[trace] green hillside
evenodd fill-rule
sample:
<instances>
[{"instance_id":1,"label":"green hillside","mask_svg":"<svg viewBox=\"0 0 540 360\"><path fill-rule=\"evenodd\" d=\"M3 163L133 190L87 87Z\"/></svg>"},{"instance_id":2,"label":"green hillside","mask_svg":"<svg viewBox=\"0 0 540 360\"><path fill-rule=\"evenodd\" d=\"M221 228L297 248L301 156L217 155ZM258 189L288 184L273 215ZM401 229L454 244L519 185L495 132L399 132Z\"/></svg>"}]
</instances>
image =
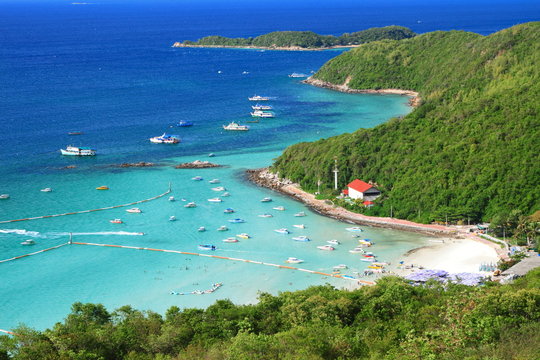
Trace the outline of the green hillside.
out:
<instances>
[{"instance_id":1,"label":"green hillside","mask_svg":"<svg viewBox=\"0 0 540 360\"><path fill-rule=\"evenodd\" d=\"M392 206L396 217L422 221L442 220L448 215L451 219L478 220L517 211L529 215L540 207L540 22L519 25L488 36L458 31L428 33L399 41L384 40L363 45L329 61L313 77L334 84L346 84L353 89L374 89L397 88L418 91L422 99L421 105L405 117L393 119L377 127L314 142L297 144L288 148L272 167L283 176L301 184L303 188L312 191L316 190L318 178L331 179L334 156L338 158L340 181L342 187L355 178L376 182L383 193L378 205L367 212L376 215L388 215ZM327 192L332 184L327 180L322 186Z\"/></svg>"},{"instance_id":2,"label":"green hillside","mask_svg":"<svg viewBox=\"0 0 540 360\"><path fill-rule=\"evenodd\" d=\"M348 33L338 37L330 35L320 35L310 31L279 31L266 34L253 38L229 38L221 36L210 36L202 38L195 42L189 41L182 43L187 46L191 45L206 46L249 46L266 48L279 47L322 48L338 46L356 45L384 39L389 39L398 40L415 36L416 34L407 28L399 26L388 26L380 28L373 28L353 33Z\"/></svg>"}]
</instances>

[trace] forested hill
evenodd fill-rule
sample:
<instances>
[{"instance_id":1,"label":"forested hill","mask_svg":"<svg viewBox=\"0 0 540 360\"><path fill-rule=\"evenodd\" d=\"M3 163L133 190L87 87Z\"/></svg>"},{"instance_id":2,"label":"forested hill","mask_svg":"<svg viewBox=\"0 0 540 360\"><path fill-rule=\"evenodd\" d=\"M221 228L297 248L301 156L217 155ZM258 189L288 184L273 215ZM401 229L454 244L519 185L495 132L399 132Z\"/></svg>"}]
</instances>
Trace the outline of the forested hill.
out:
<instances>
[{"instance_id":1,"label":"forested hill","mask_svg":"<svg viewBox=\"0 0 540 360\"><path fill-rule=\"evenodd\" d=\"M345 187L348 182L356 178L377 183L383 194L378 205L369 211L376 215L388 215L392 205L396 217L423 221L442 220L447 214L453 218L488 219L517 209L527 215L540 208L540 21L515 26L485 37L477 34L456 31L428 33L400 41L385 40L364 45L338 56L327 63L314 75L315 79L356 89L375 89L398 88L418 91L422 99L421 105L402 119L393 119L377 127L310 143L301 143L288 148L272 167L279 174L301 184L306 190L316 190L318 178L327 179L323 186L330 187L334 157L338 158L340 187Z\"/></svg>"},{"instance_id":2,"label":"forested hill","mask_svg":"<svg viewBox=\"0 0 540 360\"><path fill-rule=\"evenodd\" d=\"M320 35L310 31L281 31L273 32L252 38L229 38L221 36L210 36L202 38L195 42L191 41L186 41L182 43L176 43L172 46L211 46L234 47L282 48L303 48L307 49L320 48L326 48L338 46L344 46L357 45L377 40L388 39L398 40L415 36L414 32L407 28L399 26L386 26L388 27L374 28L352 33L346 33L338 37L330 35Z\"/></svg>"}]
</instances>

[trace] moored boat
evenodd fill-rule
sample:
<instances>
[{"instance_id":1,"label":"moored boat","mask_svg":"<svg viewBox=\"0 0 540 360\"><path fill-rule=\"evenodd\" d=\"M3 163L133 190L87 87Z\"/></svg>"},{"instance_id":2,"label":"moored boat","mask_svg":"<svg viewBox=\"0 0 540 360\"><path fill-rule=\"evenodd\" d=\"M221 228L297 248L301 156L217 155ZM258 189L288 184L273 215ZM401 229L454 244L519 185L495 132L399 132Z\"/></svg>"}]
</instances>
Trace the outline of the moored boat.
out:
<instances>
[{"instance_id":1,"label":"moored boat","mask_svg":"<svg viewBox=\"0 0 540 360\"><path fill-rule=\"evenodd\" d=\"M218 179L213 179L209 181L209 183L214 184L220 183L220 180Z\"/></svg>"},{"instance_id":2,"label":"moored boat","mask_svg":"<svg viewBox=\"0 0 540 360\"><path fill-rule=\"evenodd\" d=\"M304 260L296 258L297 257L290 257L284 262L289 263L297 264L305 262L304 261Z\"/></svg>"},{"instance_id":3,"label":"moored boat","mask_svg":"<svg viewBox=\"0 0 540 360\"><path fill-rule=\"evenodd\" d=\"M196 207L196 203L194 202L190 202L185 205L183 206L186 208L194 208Z\"/></svg>"},{"instance_id":4,"label":"moored boat","mask_svg":"<svg viewBox=\"0 0 540 360\"><path fill-rule=\"evenodd\" d=\"M39 190L42 192L52 192L52 188L48 187L43 189Z\"/></svg>"},{"instance_id":5,"label":"moored boat","mask_svg":"<svg viewBox=\"0 0 540 360\"><path fill-rule=\"evenodd\" d=\"M230 238L227 238L221 241L229 243L234 243L239 242L239 240L233 237L228 237Z\"/></svg>"},{"instance_id":6,"label":"moored boat","mask_svg":"<svg viewBox=\"0 0 540 360\"><path fill-rule=\"evenodd\" d=\"M290 232L285 228L280 228L282 229L278 229L274 230L275 232L283 234L289 234Z\"/></svg>"},{"instance_id":7,"label":"moored boat","mask_svg":"<svg viewBox=\"0 0 540 360\"><path fill-rule=\"evenodd\" d=\"M349 227L345 229L348 231L351 232L362 232L363 230L359 227Z\"/></svg>"},{"instance_id":8,"label":"moored boat","mask_svg":"<svg viewBox=\"0 0 540 360\"><path fill-rule=\"evenodd\" d=\"M201 181L204 179L200 176L196 176L192 178L190 179L192 180L197 181Z\"/></svg>"},{"instance_id":9,"label":"moored boat","mask_svg":"<svg viewBox=\"0 0 540 360\"><path fill-rule=\"evenodd\" d=\"M164 133L163 135L150 138L150 142L158 144L176 144L180 142L181 141L179 136L177 135L171 135Z\"/></svg>"},{"instance_id":10,"label":"moored boat","mask_svg":"<svg viewBox=\"0 0 540 360\"><path fill-rule=\"evenodd\" d=\"M340 244L338 240L334 239L327 241L328 244L333 245L338 245Z\"/></svg>"},{"instance_id":11,"label":"moored boat","mask_svg":"<svg viewBox=\"0 0 540 360\"><path fill-rule=\"evenodd\" d=\"M170 216L169 219L169 221L176 221L176 217L174 216Z\"/></svg>"},{"instance_id":12,"label":"moored boat","mask_svg":"<svg viewBox=\"0 0 540 360\"><path fill-rule=\"evenodd\" d=\"M245 125L241 125L235 122L232 122L227 125L223 125L223 129L225 130L232 131L247 131L249 130L249 126Z\"/></svg>"},{"instance_id":13,"label":"moored boat","mask_svg":"<svg viewBox=\"0 0 540 360\"><path fill-rule=\"evenodd\" d=\"M238 218L234 219L229 219L228 222L233 223L244 223L245 221L245 220Z\"/></svg>"},{"instance_id":14,"label":"moored boat","mask_svg":"<svg viewBox=\"0 0 540 360\"><path fill-rule=\"evenodd\" d=\"M307 215L302 211L300 212L299 212L293 215L296 217L304 217Z\"/></svg>"},{"instance_id":15,"label":"moored boat","mask_svg":"<svg viewBox=\"0 0 540 360\"><path fill-rule=\"evenodd\" d=\"M203 226L199 227L197 231L199 232L203 232L207 230L204 228L206 227Z\"/></svg>"},{"instance_id":16,"label":"moored boat","mask_svg":"<svg viewBox=\"0 0 540 360\"><path fill-rule=\"evenodd\" d=\"M26 246L31 245L35 245L35 241L32 239L28 239L26 240L22 242L21 241L21 245L25 245Z\"/></svg>"},{"instance_id":17,"label":"moored boat","mask_svg":"<svg viewBox=\"0 0 540 360\"><path fill-rule=\"evenodd\" d=\"M268 218L273 217L273 215L265 213L266 214L261 214L257 216L263 218Z\"/></svg>"},{"instance_id":18,"label":"moored boat","mask_svg":"<svg viewBox=\"0 0 540 360\"><path fill-rule=\"evenodd\" d=\"M107 186L100 186L95 189L97 190L109 190L109 187Z\"/></svg>"},{"instance_id":19,"label":"moored boat","mask_svg":"<svg viewBox=\"0 0 540 360\"><path fill-rule=\"evenodd\" d=\"M256 95L253 96L248 98L249 101L268 101L271 99L268 97Z\"/></svg>"},{"instance_id":20,"label":"moored boat","mask_svg":"<svg viewBox=\"0 0 540 360\"><path fill-rule=\"evenodd\" d=\"M250 113L252 117L265 118L273 118L275 117L275 113L266 111L258 110L256 110Z\"/></svg>"},{"instance_id":21,"label":"moored boat","mask_svg":"<svg viewBox=\"0 0 540 360\"><path fill-rule=\"evenodd\" d=\"M221 225L218 229L217 227L217 231L227 231L228 229L228 227L224 225L222 227Z\"/></svg>"},{"instance_id":22,"label":"moored boat","mask_svg":"<svg viewBox=\"0 0 540 360\"><path fill-rule=\"evenodd\" d=\"M233 213L235 212L234 209L230 208L228 208L224 210L224 213Z\"/></svg>"},{"instance_id":23,"label":"moored boat","mask_svg":"<svg viewBox=\"0 0 540 360\"><path fill-rule=\"evenodd\" d=\"M242 234L237 234L236 236L243 239L248 239L252 237L246 233L240 233Z\"/></svg>"},{"instance_id":24,"label":"moored boat","mask_svg":"<svg viewBox=\"0 0 540 360\"><path fill-rule=\"evenodd\" d=\"M206 244L197 245L199 250L212 251L216 250L216 247L214 245Z\"/></svg>"},{"instance_id":25,"label":"moored boat","mask_svg":"<svg viewBox=\"0 0 540 360\"><path fill-rule=\"evenodd\" d=\"M261 202L271 202L272 200L272 198L268 197L263 197L265 198L261 199Z\"/></svg>"},{"instance_id":26,"label":"moored boat","mask_svg":"<svg viewBox=\"0 0 540 360\"><path fill-rule=\"evenodd\" d=\"M272 106L268 105L263 105L257 104L250 107L254 110L273 110Z\"/></svg>"},{"instance_id":27,"label":"moored boat","mask_svg":"<svg viewBox=\"0 0 540 360\"><path fill-rule=\"evenodd\" d=\"M321 246L317 246L318 249L326 251L332 251L336 249L330 245L323 245Z\"/></svg>"},{"instance_id":28,"label":"moored boat","mask_svg":"<svg viewBox=\"0 0 540 360\"><path fill-rule=\"evenodd\" d=\"M9 199L10 197L10 195L8 194L0 194L0 199Z\"/></svg>"},{"instance_id":29,"label":"moored boat","mask_svg":"<svg viewBox=\"0 0 540 360\"><path fill-rule=\"evenodd\" d=\"M182 120L180 121L175 125L178 127L188 127L193 126L193 122L189 121L186 121Z\"/></svg>"},{"instance_id":30,"label":"moored boat","mask_svg":"<svg viewBox=\"0 0 540 360\"><path fill-rule=\"evenodd\" d=\"M208 199L208 202L217 202L215 203L219 202L222 202L222 200L218 197L216 198L214 198Z\"/></svg>"},{"instance_id":31,"label":"moored boat","mask_svg":"<svg viewBox=\"0 0 540 360\"><path fill-rule=\"evenodd\" d=\"M332 268L336 270L341 269L347 269L348 267L348 266L344 264L340 264L335 266Z\"/></svg>"},{"instance_id":32,"label":"moored boat","mask_svg":"<svg viewBox=\"0 0 540 360\"><path fill-rule=\"evenodd\" d=\"M117 219L110 220L111 223L118 224L122 224L123 222L122 220L117 218Z\"/></svg>"},{"instance_id":33,"label":"moored boat","mask_svg":"<svg viewBox=\"0 0 540 360\"><path fill-rule=\"evenodd\" d=\"M217 191L225 191L226 189L225 187L221 186L213 188L210 190Z\"/></svg>"},{"instance_id":34,"label":"moored boat","mask_svg":"<svg viewBox=\"0 0 540 360\"><path fill-rule=\"evenodd\" d=\"M312 241L306 236L299 236L291 238L295 241L305 242Z\"/></svg>"},{"instance_id":35,"label":"moored boat","mask_svg":"<svg viewBox=\"0 0 540 360\"><path fill-rule=\"evenodd\" d=\"M225 192L221 194L222 197L226 197L230 196L230 193L229 192Z\"/></svg>"},{"instance_id":36,"label":"moored boat","mask_svg":"<svg viewBox=\"0 0 540 360\"><path fill-rule=\"evenodd\" d=\"M283 206L276 206L278 207L273 207L274 210L283 211L285 210L285 207Z\"/></svg>"},{"instance_id":37,"label":"moored boat","mask_svg":"<svg viewBox=\"0 0 540 360\"><path fill-rule=\"evenodd\" d=\"M139 208L130 208L132 209L127 209L126 212L131 213L142 213L142 210Z\"/></svg>"},{"instance_id":38,"label":"moored boat","mask_svg":"<svg viewBox=\"0 0 540 360\"><path fill-rule=\"evenodd\" d=\"M294 227L302 229L305 229L305 225L303 224L297 224L292 226L294 226Z\"/></svg>"},{"instance_id":39,"label":"moored boat","mask_svg":"<svg viewBox=\"0 0 540 360\"><path fill-rule=\"evenodd\" d=\"M170 196L168 199L168 201L174 202L175 200L174 196Z\"/></svg>"},{"instance_id":40,"label":"moored boat","mask_svg":"<svg viewBox=\"0 0 540 360\"><path fill-rule=\"evenodd\" d=\"M88 147L78 147L70 145L65 148L67 149L60 149L62 155L73 156L94 156L96 155L96 151Z\"/></svg>"}]
</instances>

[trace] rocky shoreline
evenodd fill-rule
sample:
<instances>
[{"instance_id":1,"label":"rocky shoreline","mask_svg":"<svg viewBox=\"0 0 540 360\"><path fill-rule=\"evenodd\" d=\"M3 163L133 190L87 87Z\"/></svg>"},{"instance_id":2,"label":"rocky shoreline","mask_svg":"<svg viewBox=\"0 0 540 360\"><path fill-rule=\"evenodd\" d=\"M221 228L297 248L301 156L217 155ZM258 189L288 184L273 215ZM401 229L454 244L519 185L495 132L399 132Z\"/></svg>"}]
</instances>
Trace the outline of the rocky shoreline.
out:
<instances>
[{"instance_id":1,"label":"rocky shoreline","mask_svg":"<svg viewBox=\"0 0 540 360\"><path fill-rule=\"evenodd\" d=\"M205 161L195 160L196 161L186 163L182 163L175 166L174 167L174 168L179 169L193 169L212 168L223 167L223 165L216 164L214 163L210 163L209 161Z\"/></svg>"},{"instance_id":2,"label":"rocky shoreline","mask_svg":"<svg viewBox=\"0 0 540 360\"><path fill-rule=\"evenodd\" d=\"M274 47L266 47L246 45L207 45L189 44L185 44L180 42L176 42L170 47L177 48L214 48L237 49L244 49L267 50L292 51L320 51L336 49L345 48L354 48L362 45L333 46L331 47L311 48L306 48L297 46L281 47L276 46Z\"/></svg>"},{"instance_id":3,"label":"rocky shoreline","mask_svg":"<svg viewBox=\"0 0 540 360\"><path fill-rule=\"evenodd\" d=\"M157 165L153 163L141 161L142 162L134 163L124 163L112 165L112 166L117 167L123 168L134 167L152 167Z\"/></svg>"}]
</instances>

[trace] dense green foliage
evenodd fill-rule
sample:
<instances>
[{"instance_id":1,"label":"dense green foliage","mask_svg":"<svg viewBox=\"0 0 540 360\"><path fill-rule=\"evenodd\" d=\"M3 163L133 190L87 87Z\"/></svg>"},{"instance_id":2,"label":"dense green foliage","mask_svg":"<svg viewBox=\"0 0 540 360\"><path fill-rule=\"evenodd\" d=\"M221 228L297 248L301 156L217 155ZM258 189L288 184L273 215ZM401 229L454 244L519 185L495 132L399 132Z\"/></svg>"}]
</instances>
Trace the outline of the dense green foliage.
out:
<instances>
[{"instance_id":1,"label":"dense green foliage","mask_svg":"<svg viewBox=\"0 0 540 360\"><path fill-rule=\"evenodd\" d=\"M329 286L313 287L302 291L281 293L278 297L262 293L257 304L239 306L222 299L205 310L170 308L164 317L152 312L141 312L125 306L110 313L101 305L76 303L63 323L58 323L51 329L41 332L21 326L14 330L19 336L0 336L0 359L32 360L45 359L311 359L440 359L531 360L540 358L540 268L511 285L492 285L476 288L459 285L444 286L434 283L427 286L413 286L398 278L384 278L375 286L352 291L336 290Z\"/></svg>"},{"instance_id":2,"label":"dense green foliage","mask_svg":"<svg viewBox=\"0 0 540 360\"><path fill-rule=\"evenodd\" d=\"M229 38L221 36L210 36L202 38L195 42L189 41L184 42L185 45L219 46L250 46L267 48L278 47L322 48L336 46L356 45L378 40L387 39L399 40L417 35L408 28L397 26L388 26L380 28L373 28L353 33L347 33L338 37L330 35L319 35L310 31L279 31L266 34L253 38Z\"/></svg>"},{"instance_id":3,"label":"dense green foliage","mask_svg":"<svg viewBox=\"0 0 540 360\"><path fill-rule=\"evenodd\" d=\"M400 41L385 40L366 44L332 59L315 74L315 78L334 84L345 84L354 89L378 89L397 88L419 91L422 104L404 117L393 119L377 127L310 143L301 143L288 148L273 166L273 170L298 183L307 191L316 191L318 178L323 180L322 191L330 192L334 157L338 158L339 182L342 187L356 178L377 183L383 194L377 201L379 205L365 211L370 214L388 216L392 206L394 216L423 222L453 220L489 220L498 215L507 220L514 209L527 216L540 208L540 22L522 24L487 36L457 31L428 33Z\"/></svg>"}]
</instances>

